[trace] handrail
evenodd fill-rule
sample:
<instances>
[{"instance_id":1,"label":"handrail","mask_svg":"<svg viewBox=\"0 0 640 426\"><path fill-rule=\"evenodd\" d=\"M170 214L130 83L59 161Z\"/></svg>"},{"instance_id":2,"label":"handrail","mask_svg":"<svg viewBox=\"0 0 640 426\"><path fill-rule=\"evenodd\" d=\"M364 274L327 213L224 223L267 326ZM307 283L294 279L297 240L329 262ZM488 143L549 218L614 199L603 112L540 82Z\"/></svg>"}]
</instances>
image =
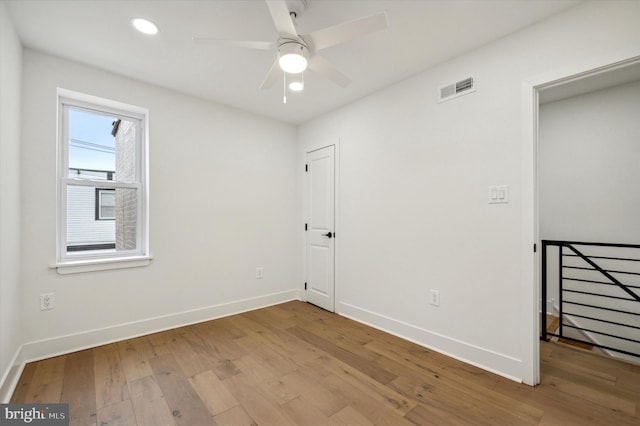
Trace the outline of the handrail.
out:
<instances>
[{"instance_id":1,"label":"handrail","mask_svg":"<svg viewBox=\"0 0 640 426\"><path fill-rule=\"evenodd\" d=\"M628 244L614 243L592 242L585 242L565 240L542 240L543 243L547 242L547 245L571 245L594 246L610 247L625 248L640 248L640 244Z\"/></svg>"},{"instance_id":2,"label":"handrail","mask_svg":"<svg viewBox=\"0 0 640 426\"><path fill-rule=\"evenodd\" d=\"M636 350L634 344L640 344L635 335L628 334L635 330L640 330L640 321L635 319L640 315L640 311L636 312L635 303L640 303L640 295L633 290L640 289L638 266L636 262L640 262L640 250L637 255L624 257L628 253L616 253L617 249L639 249L640 244L619 244L555 240L542 240L542 319L541 339L546 341L551 336L587 343L593 346L634 356L640 358L640 349ZM557 308L560 319L558 330L558 334L547 331L547 304L548 284L547 269L549 265L547 251L550 246L558 246L558 274L557 279L559 304ZM594 333L603 336L603 344L578 339L564 335L564 326L578 330L583 333ZM603 253L600 249L598 255L587 255L584 248L577 249L575 246L612 248L613 253ZM616 268L606 268L599 264L600 261L615 261ZM604 278L585 276L586 271L594 271ZM624 283L612 274L625 274L625 280L633 283ZM627 297L611 293L614 287L624 292ZM589 328L579 325L582 319L587 320L587 325L592 324ZM604 293L598 293L606 285L610 290ZM616 300L620 300L621 306L611 304ZM580 266L577 259L590 267ZM567 258L569 265L564 264L563 258ZM624 345L624 341L632 343L629 351L629 344ZM634 266L631 272L624 269ZM571 275L565 277L565 271ZM564 324L566 320L573 322ZM631 301L632 305L624 304ZM605 306L598 306L601 302Z\"/></svg>"}]
</instances>

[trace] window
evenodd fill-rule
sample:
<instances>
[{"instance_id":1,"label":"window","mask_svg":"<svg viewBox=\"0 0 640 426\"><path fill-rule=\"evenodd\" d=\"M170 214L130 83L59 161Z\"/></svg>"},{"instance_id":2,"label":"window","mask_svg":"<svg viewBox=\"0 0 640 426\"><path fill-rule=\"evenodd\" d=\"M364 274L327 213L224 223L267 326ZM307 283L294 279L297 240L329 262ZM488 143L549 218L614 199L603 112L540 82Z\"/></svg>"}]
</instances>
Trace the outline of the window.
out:
<instances>
[{"instance_id":1,"label":"window","mask_svg":"<svg viewBox=\"0 0 640 426\"><path fill-rule=\"evenodd\" d=\"M95 201L95 220L115 220L115 189L100 188L96 188Z\"/></svg>"},{"instance_id":2,"label":"window","mask_svg":"<svg viewBox=\"0 0 640 426\"><path fill-rule=\"evenodd\" d=\"M59 193L58 252L58 272L68 266L109 264L108 269L119 266L113 262L148 259L147 189L146 110L116 102L59 89L59 117L60 121L58 183ZM101 267L82 270L107 269ZM129 264L121 266L139 266Z\"/></svg>"}]
</instances>

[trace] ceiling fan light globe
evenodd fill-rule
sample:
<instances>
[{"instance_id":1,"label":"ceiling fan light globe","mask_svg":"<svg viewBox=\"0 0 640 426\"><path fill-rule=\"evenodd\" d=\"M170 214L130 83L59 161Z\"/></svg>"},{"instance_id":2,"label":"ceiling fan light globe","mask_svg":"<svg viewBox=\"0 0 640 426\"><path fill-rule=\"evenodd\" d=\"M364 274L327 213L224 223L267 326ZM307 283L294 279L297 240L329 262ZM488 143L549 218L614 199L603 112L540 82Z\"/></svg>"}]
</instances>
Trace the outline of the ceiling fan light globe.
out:
<instances>
[{"instance_id":1,"label":"ceiling fan light globe","mask_svg":"<svg viewBox=\"0 0 640 426\"><path fill-rule=\"evenodd\" d=\"M152 22L146 19L142 18L135 18L131 19L132 25L140 32L149 35L154 35L158 33L158 27Z\"/></svg>"},{"instance_id":2,"label":"ceiling fan light globe","mask_svg":"<svg viewBox=\"0 0 640 426\"><path fill-rule=\"evenodd\" d=\"M278 53L278 62L281 69L285 72L292 74L296 74L306 70L308 63L308 51L303 44L296 42L286 42L279 46Z\"/></svg>"},{"instance_id":3,"label":"ceiling fan light globe","mask_svg":"<svg viewBox=\"0 0 640 426\"><path fill-rule=\"evenodd\" d=\"M303 90L304 88L304 83L300 81L294 81L290 83L289 84L289 88L290 90L298 92Z\"/></svg>"},{"instance_id":4,"label":"ceiling fan light globe","mask_svg":"<svg viewBox=\"0 0 640 426\"><path fill-rule=\"evenodd\" d=\"M286 72L291 74L295 74L299 73L303 71L307 68L308 63L307 59L303 56L295 53L291 53L279 57L279 64L282 70Z\"/></svg>"}]
</instances>

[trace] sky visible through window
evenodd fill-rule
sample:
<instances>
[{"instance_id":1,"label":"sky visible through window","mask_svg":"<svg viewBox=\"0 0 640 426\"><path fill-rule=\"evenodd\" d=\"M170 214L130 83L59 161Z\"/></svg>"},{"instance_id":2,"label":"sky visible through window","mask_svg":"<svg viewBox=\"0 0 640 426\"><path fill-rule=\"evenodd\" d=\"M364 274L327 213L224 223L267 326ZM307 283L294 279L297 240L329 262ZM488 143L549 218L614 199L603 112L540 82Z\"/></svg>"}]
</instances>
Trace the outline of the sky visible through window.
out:
<instances>
[{"instance_id":1,"label":"sky visible through window","mask_svg":"<svg viewBox=\"0 0 640 426\"><path fill-rule=\"evenodd\" d=\"M112 124L116 119L115 117L92 113L85 111L69 109L69 167L87 170L115 171L115 139L111 134L112 128Z\"/></svg>"}]
</instances>

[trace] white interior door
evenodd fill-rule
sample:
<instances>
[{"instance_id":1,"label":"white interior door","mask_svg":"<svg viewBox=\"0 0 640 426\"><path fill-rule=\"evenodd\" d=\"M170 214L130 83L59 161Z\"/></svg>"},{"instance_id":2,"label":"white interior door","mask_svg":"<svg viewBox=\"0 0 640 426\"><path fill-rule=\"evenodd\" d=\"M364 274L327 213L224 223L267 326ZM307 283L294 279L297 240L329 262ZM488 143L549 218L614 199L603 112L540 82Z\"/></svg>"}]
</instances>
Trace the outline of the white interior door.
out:
<instances>
[{"instance_id":1,"label":"white interior door","mask_svg":"<svg viewBox=\"0 0 640 426\"><path fill-rule=\"evenodd\" d=\"M307 216L306 231L306 293L307 301L332 312L334 311L335 227L335 146L330 146L307 153L306 206Z\"/></svg>"}]
</instances>

